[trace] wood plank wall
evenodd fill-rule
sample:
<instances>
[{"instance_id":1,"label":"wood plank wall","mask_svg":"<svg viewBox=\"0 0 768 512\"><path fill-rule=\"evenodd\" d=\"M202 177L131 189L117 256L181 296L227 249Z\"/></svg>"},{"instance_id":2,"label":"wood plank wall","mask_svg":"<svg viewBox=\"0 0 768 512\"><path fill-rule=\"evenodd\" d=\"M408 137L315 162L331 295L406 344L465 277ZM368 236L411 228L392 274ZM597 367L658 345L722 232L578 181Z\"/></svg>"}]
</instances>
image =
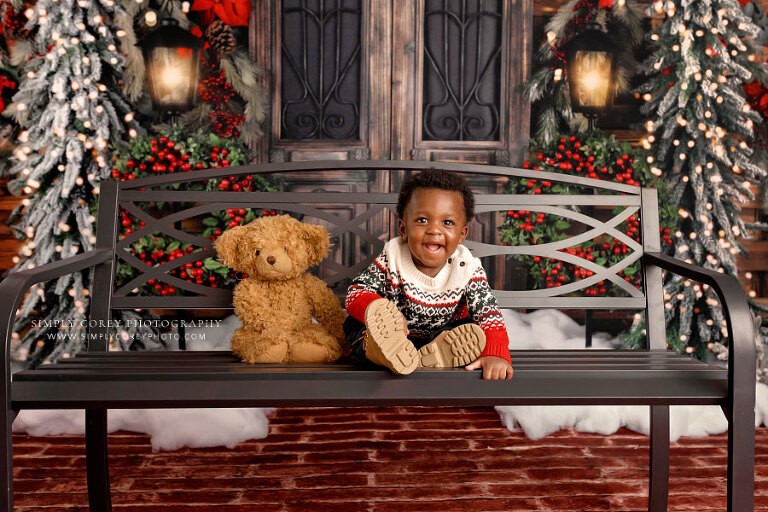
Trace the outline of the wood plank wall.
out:
<instances>
[{"instance_id":1,"label":"wood plank wall","mask_svg":"<svg viewBox=\"0 0 768 512\"><path fill-rule=\"evenodd\" d=\"M21 198L13 196L8 192L6 179L0 179L0 277L13 266L12 257L19 253L22 243L14 237L9 226L8 227L7 221L11 213L21 201Z\"/></svg>"}]
</instances>

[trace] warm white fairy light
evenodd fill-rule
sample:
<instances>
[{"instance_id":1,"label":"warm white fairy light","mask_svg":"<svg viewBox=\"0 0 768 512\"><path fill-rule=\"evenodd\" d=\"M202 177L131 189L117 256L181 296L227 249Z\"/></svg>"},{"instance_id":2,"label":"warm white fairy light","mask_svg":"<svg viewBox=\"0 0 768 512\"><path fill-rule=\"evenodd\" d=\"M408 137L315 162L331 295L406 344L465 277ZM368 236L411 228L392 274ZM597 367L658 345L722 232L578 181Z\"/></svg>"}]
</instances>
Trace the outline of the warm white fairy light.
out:
<instances>
[{"instance_id":1,"label":"warm white fairy light","mask_svg":"<svg viewBox=\"0 0 768 512\"><path fill-rule=\"evenodd\" d=\"M138 133L137 132L134 128L130 128L132 129L129 129L129 135L132 139L133 138L137 137Z\"/></svg>"},{"instance_id":2,"label":"warm white fairy light","mask_svg":"<svg viewBox=\"0 0 768 512\"><path fill-rule=\"evenodd\" d=\"M133 120L134 116L135 115L131 112L130 112L126 114L125 113L124 120L126 122L130 122Z\"/></svg>"},{"instance_id":3,"label":"warm white fairy light","mask_svg":"<svg viewBox=\"0 0 768 512\"><path fill-rule=\"evenodd\" d=\"M58 224L59 229L64 232L69 232L71 228L68 224L63 222L64 221L60 221Z\"/></svg>"},{"instance_id":4,"label":"warm white fairy light","mask_svg":"<svg viewBox=\"0 0 768 512\"><path fill-rule=\"evenodd\" d=\"M183 1L182 4L182 12L186 14L187 13L190 11L191 6L189 1Z\"/></svg>"},{"instance_id":5,"label":"warm white fairy light","mask_svg":"<svg viewBox=\"0 0 768 512\"><path fill-rule=\"evenodd\" d=\"M673 141L673 145L675 146L679 146L680 144L680 140L678 139L674 139Z\"/></svg>"}]
</instances>

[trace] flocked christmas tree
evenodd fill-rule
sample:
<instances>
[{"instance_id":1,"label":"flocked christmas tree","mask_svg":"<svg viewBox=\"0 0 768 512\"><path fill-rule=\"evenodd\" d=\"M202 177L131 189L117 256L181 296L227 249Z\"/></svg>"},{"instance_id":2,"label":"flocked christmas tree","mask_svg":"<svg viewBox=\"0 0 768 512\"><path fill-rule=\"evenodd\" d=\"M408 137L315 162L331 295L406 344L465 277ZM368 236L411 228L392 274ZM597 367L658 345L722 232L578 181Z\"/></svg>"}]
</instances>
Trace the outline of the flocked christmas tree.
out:
<instances>
[{"instance_id":1,"label":"flocked christmas tree","mask_svg":"<svg viewBox=\"0 0 768 512\"><path fill-rule=\"evenodd\" d=\"M737 277L735 255L742 251L738 238L747 236L747 227L739 217L740 205L753 197L753 186L766 178L766 171L750 161L753 126L761 120L745 99L742 85L762 76L763 71L756 55L753 38L759 30L743 13L736 0L667 0L655 2L652 7L659 14L665 14L663 22L649 36L656 46L641 70L649 77L638 92L646 102L642 110L646 118L647 135L643 141L653 173L667 177L672 188L671 202L678 206L679 220L671 250L676 258ZM664 287L668 341L673 348L703 357L709 348L722 359L726 358L727 333L722 309L717 296L707 287L669 274ZM640 337L642 326L639 320L630 338L636 342Z\"/></svg>"},{"instance_id":2,"label":"flocked christmas tree","mask_svg":"<svg viewBox=\"0 0 768 512\"><path fill-rule=\"evenodd\" d=\"M17 223L12 227L25 241L15 270L26 269L67 258L91 249L95 243L93 210L101 181L110 175L110 146L137 135L130 106L121 95L119 83L125 62L119 51L119 37L125 32L115 26L115 19L122 13L113 0L41 0L26 11L34 55L22 72L22 84L5 114L11 113L23 128L15 155L18 161L12 170L15 177L8 187L27 196L10 220ZM18 358L35 364L79 351L85 343L83 321L87 319L91 273L87 271L73 274L33 287L17 314L13 343ZM129 310L123 313L123 322L138 314Z\"/></svg>"}]
</instances>

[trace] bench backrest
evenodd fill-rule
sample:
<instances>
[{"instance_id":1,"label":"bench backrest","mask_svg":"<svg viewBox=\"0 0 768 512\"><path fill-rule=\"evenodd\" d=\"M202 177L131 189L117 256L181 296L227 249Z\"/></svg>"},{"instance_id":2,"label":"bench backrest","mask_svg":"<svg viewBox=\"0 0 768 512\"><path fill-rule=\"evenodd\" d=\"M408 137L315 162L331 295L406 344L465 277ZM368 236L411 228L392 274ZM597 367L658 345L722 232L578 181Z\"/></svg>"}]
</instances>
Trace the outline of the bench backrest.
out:
<instances>
[{"instance_id":1,"label":"bench backrest","mask_svg":"<svg viewBox=\"0 0 768 512\"><path fill-rule=\"evenodd\" d=\"M660 279L652 284L646 274L640 286L630 283L621 273L641 258L643 252L660 250L656 191L649 189L561 174L495 166L422 162L370 161L297 162L211 169L118 182L105 182L101 184L96 246L115 248L116 260L96 268L92 301L92 318L108 318L110 309L155 308L172 309L231 308L231 290L193 283L167 273L181 266L214 257L213 242L201 235L201 218L233 208L285 212L305 221L326 225L334 243L333 254L315 271L341 296L349 280L368 266L395 231L396 188L407 173L434 168L466 174L471 182L494 182L498 193L476 194L477 223L485 224L485 240L471 237L484 229L473 229L466 244L490 272L500 306L506 308L648 309L649 294L657 295L655 305L661 306ZM190 184L251 175L273 175L279 180L304 173L337 170L389 174L393 193L285 192L240 192L213 190L188 190ZM542 212L567 219L574 227L563 240L527 245L505 245L499 241L498 227L509 211ZM509 289L510 274L522 271L511 266L511 255L525 255L556 259L583 268L582 279L560 286L541 289ZM151 266L129 251L144 236L158 236L197 248L171 261ZM626 245L626 254L611 267L566 251L600 237L610 237ZM536 195L503 193L510 180L541 179L578 188L580 193L572 195L544 193ZM183 295L145 296L136 291L153 280L171 285ZM641 243L617 228L631 216L641 219ZM606 296L588 296L580 292L599 282L610 283ZM129 234L121 233L121 213L143 223ZM116 279L119 268L132 268L128 278Z\"/></svg>"}]
</instances>

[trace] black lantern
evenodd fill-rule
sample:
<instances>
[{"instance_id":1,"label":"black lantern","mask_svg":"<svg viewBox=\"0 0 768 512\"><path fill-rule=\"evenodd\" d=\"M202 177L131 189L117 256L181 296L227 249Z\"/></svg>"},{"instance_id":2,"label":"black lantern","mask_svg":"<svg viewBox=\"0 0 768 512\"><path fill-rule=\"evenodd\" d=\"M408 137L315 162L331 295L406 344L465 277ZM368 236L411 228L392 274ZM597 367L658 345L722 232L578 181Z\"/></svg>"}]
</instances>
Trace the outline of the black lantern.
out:
<instances>
[{"instance_id":1,"label":"black lantern","mask_svg":"<svg viewBox=\"0 0 768 512\"><path fill-rule=\"evenodd\" d=\"M149 87L153 108L158 111L177 113L191 109L196 103L199 71L199 53L204 43L184 29L180 28L175 20L165 19L160 22L160 26L144 37L138 44L141 48L144 56Z\"/></svg>"},{"instance_id":2,"label":"black lantern","mask_svg":"<svg viewBox=\"0 0 768 512\"><path fill-rule=\"evenodd\" d=\"M599 24L588 24L583 31L568 42L565 46L566 61L571 104L571 108L574 113L582 113L589 121L591 129L597 116L611 106L615 90L615 85L617 50L616 45L608 35L601 30Z\"/></svg>"}]
</instances>

